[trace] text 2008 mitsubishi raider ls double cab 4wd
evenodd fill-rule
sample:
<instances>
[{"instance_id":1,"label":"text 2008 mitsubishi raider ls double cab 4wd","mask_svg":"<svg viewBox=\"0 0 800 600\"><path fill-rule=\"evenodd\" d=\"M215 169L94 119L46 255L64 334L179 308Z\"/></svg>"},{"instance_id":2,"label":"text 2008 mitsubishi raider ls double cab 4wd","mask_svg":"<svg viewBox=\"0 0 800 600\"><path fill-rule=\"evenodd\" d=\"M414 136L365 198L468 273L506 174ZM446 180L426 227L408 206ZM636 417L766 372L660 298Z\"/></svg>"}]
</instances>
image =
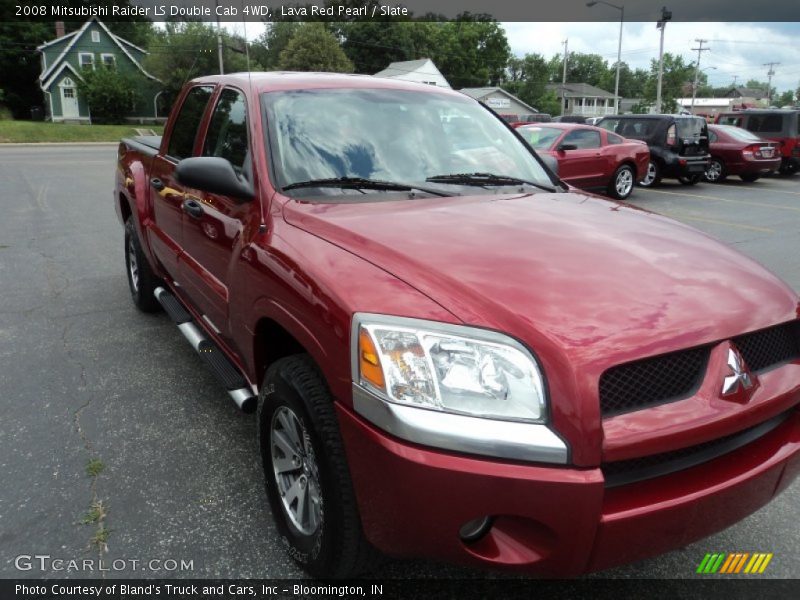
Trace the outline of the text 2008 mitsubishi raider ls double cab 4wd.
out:
<instances>
[{"instance_id":1,"label":"text 2008 mitsubishi raider ls double cab 4wd","mask_svg":"<svg viewBox=\"0 0 800 600\"><path fill-rule=\"evenodd\" d=\"M789 485L800 469L800 307L797 294L759 264L707 236L670 219L571 189L559 182L515 131L477 101L447 89L370 77L321 74L257 73L200 78L185 85L162 136L121 141L114 202L125 229L127 271L134 303L147 312L163 306L241 408L257 410L259 444L272 514L289 553L312 574L330 576L356 575L374 551L560 576L597 570L675 548L729 526L760 507Z\"/></svg>"}]
</instances>

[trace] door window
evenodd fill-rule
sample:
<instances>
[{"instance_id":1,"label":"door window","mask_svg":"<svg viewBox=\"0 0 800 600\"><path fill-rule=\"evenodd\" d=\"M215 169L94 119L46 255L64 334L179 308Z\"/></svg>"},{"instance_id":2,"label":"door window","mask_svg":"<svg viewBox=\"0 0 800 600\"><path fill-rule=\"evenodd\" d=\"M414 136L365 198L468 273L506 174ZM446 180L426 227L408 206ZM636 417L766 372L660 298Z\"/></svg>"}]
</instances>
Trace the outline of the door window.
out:
<instances>
[{"instance_id":1,"label":"door window","mask_svg":"<svg viewBox=\"0 0 800 600\"><path fill-rule=\"evenodd\" d=\"M239 174L245 169L245 163L249 152L247 119L246 118L246 104L243 94L236 90L228 88L222 91L211 119L202 152L203 156L221 157L227 159Z\"/></svg>"},{"instance_id":2,"label":"door window","mask_svg":"<svg viewBox=\"0 0 800 600\"><path fill-rule=\"evenodd\" d=\"M178 160L191 156L195 139L207 104L213 91L212 87L200 86L190 90L184 100L171 132L167 153L170 157Z\"/></svg>"},{"instance_id":3,"label":"door window","mask_svg":"<svg viewBox=\"0 0 800 600\"><path fill-rule=\"evenodd\" d=\"M569 132L562 140L562 144L574 144L579 149L584 149L601 148L601 140L599 132L586 129L579 129Z\"/></svg>"}]
</instances>

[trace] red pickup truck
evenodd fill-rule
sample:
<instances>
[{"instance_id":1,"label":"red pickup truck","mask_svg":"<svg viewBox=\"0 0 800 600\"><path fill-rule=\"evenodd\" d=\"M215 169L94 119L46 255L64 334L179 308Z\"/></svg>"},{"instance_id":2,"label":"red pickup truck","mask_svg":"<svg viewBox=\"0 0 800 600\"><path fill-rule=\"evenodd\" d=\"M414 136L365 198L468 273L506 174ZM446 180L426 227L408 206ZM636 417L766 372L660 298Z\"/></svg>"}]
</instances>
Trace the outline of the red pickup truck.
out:
<instances>
[{"instance_id":1,"label":"red pickup truck","mask_svg":"<svg viewBox=\"0 0 800 600\"><path fill-rule=\"evenodd\" d=\"M377 552L563 576L598 570L680 547L739 521L787 487L800 471L800 306L796 293L756 262L684 225L651 213L574 190L560 182L513 129L472 98L433 86L368 77L321 74L255 73L198 78L185 86L160 138L122 140L113 202L125 229L125 254L132 301L145 312L164 308L242 410L255 410L267 495L278 530L290 556L315 576L345 576L363 572Z\"/></svg>"}]
</instances>

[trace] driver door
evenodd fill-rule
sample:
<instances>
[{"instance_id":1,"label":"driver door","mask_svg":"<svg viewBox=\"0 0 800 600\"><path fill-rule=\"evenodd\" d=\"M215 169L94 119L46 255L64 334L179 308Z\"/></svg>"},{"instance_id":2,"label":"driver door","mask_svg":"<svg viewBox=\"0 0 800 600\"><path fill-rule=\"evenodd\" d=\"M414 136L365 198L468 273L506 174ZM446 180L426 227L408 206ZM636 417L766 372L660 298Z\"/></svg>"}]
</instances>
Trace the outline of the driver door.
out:
<instances>
[{"instance_id":1,"label":"driver door","mask_svg":"<svg viewBox=\"0 0 800 600\"><path fill-rule=\"evenodd\" d=\"M577 187L584 188L597 187L603 185L604 181L605 160L602 154L600 131L579 128L569 131L562 139L559 146L569 144L576 146L576 149L568 150L556 150L559 166L559 174L560 178Z\"/></svg>"}]
</instances>

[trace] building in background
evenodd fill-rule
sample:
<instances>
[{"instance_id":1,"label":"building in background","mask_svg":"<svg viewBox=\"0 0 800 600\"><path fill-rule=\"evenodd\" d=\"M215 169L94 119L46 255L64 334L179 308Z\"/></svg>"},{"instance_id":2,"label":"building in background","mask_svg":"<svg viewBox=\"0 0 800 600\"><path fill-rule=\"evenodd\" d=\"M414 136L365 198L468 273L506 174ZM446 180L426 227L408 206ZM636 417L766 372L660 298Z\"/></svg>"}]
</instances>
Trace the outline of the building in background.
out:
<instances>
[{"instance_id":1,"label":"building in background","mask_svg":"<svg viewBox=\"0 0 800 600\"><path fill-rule=\"evenodd\" d=\"M393 62L385 69L374 74L375 77L390 78L438 86L438 87L451 88L449 83L435 65L431 59L427 58L417 60Z\"/></svg>"},{"instance_id":2,"label":"building in background","mask_svg":"<svg viewBox=\"0 0 800 600\"><path fill-rule=\"evenodd\" d=\"M766 108L769 104L769 95L767 89L755 88L751 88L739 86L733 87L723 96L733 100L732 108L740 109L747 108Z\"/></svg>"},{"instance_id":3,"label":"building in background","mask_svg":"<svg viewBox=\"0 0 800 600\"><path fill-rule=\"evenodd\" d=\"M536 114L540 111L529 105L510 93L499 87L481 87L479 88L464 88L458 91L485 104L508 120L514 121L525 120L521 118L524 115Z\"/></svg>"},{"instance_id":4,"label":"building in background","mask_svg":"<svg viewBox=\"0 0 800 600\"><path fill-rule=\"evenodd\" d=\"M78 82L83 80L82 73L88 69L113 68L137 78L137 93L125 118L134 121L152 121L158 117L156 105L161 89L160 81L145 70L141 63L147 52L111 32L98 18L92 16L80 29L65 35L63 22L56 22L56 39L38 46L37 50L41 55L42 70L39 79L39 85L45 96L45 105L48 119L57 122L91 122L91 117L88 105L79 93Z\"/></svg>"},{"instance_id":5,"label":"building in background","mask_svg":"<svg viewBox=\"0 0 800 600\"><path fill-rule=\"evenodd\" d=\"M727 112L734 109L735 98L695 98L693 108L692 105L692 97L687 98L681 98L675 99L679 106L680 110L696 115L708 117L713 117L722 112Z\"/></svg>"},{"instance_id":6,"label":"building in background","mask_svg":"<svg viewBox=\"0 0 800 600\"><path fill-rule=\"evenodd\" d=\"M598 117L615 114L615 95L600 88L584 83L573 83L562 84L547 84L547 89L555 92L562 106L562 115L579 115L587 117Z\"/></svg>"}]
</instances>

